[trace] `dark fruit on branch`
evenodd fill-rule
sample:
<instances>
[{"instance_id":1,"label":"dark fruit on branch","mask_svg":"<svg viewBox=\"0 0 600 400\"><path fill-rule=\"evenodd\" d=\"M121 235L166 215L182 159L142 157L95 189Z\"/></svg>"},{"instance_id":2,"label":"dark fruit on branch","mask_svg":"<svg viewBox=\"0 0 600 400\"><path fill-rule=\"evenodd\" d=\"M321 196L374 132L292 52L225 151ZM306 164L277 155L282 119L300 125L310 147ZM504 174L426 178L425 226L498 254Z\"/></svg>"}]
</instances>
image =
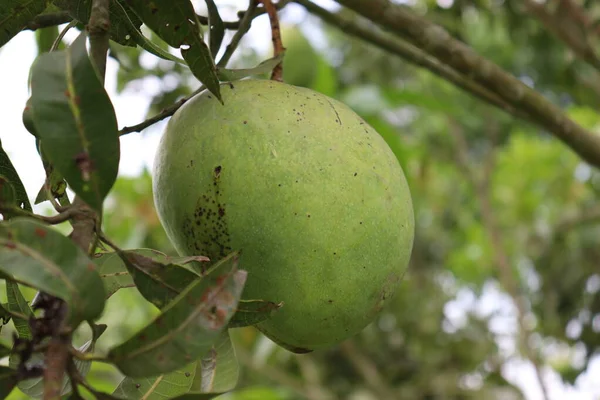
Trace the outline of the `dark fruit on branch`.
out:
<instances>
[{"instance_id":1,"label":"dark fruit on branch","mask_svg":"<svg viewBox=\"0 0 600 400\"><path fill-rule=\"evenodd\" d=\"M269 80L244 80L221 86L224 106L210 93L204 92L188 102L172 117L161 140L154 164L154 199L160 219L180 255L206 255L214 262L235 250L241 250L240 267L250 273L242 297L285 303L270 319L258 324L257 328L282 347L298 353L329 347L359 332L375 318L397 289L410 257L414 235L414 217L409 187L397 159L380 135L344 104L311 90Z\"/></svg>"}]
</instances>

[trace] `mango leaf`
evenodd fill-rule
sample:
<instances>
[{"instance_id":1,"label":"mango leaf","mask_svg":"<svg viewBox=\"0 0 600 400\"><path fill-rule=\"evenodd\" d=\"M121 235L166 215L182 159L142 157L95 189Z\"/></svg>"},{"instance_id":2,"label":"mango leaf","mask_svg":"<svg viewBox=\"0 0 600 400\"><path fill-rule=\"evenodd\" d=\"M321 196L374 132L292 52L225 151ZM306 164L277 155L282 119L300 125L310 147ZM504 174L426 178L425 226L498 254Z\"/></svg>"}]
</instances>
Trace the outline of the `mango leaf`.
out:
<instances>
[{"instance_id":1,"label":"mango leaf","mask_svg":"<svg viewBox=\"0 0 600 400\"><path fill-rule=\"evenodd\" d=\"M208 261L208 258L202 256L182 257L170 257L165 254L153 249L126 250L123 254L128 254L136 261L140 261L139 265L129 262L129 267L134 273L130 273L124 260L115 252L100 253L96 255L95 261L100 275L104 282L108 298L121 288L132 287L138 284L137 288L146 299L160 308L182 291L189 283L198 276L194 269L188 264ZM167 280L170 284L163 284L163 280ZM164 296L168 301L161 300Z\"/></svg>"},{"instance_id":2,"label":"mango leaf","mask_svg":"<svg viewBox=\"0 0 600 400\"><path fill-rule=\"evenodd\" d=\"M86 35L82 32L67 50L41 54L33 65L31 78L33 119L39 136L43 143L43 150L52 164L66 180L76 194L101 214L104 199L113 185L117 175L120 156L120 146L117 122L115 112L111 102L89 59L86 47Z\"/></svg>"},{"instance_id":3,"label":"mango leaf","mask_svg":"<svg viewBox=\"0 0 600 400\"><path fill-rule=\"evenodd\" d=\"M28 198L27 193L21 180L8 155L2 147L0 141L0 175L4 176L11 184L15 191L16 201L18 206L28 211L32 211L32 208Z\"/></svg>"},{"instance_id":4,"label":"mango leaf","mask_svg":"<svg viewBox=\"0 0 600 400\"><path fill-rule=\"evenodd\" d=\"M188 286L190 282L198 278L198 275L178 265L167 262L165 263L160 261L160 255L149 257L139 254L134 251L121 251L118 254L124 263L139 291L147 300L159 308L163 308L166 304L172 300ZM190 261L197 261L197 259L190 259Z\"/></svg>"},{"instance_id":5,"label":"mango leaf","mask_svg":"<svg viewBox=\"0 0 600 400\"><path fill-rule=\"evenodd\" d=\"M0 366L0 399L4 399L11 393L17 382L16 373L13 369L5 366Z\"/></svg>"},{"instance_id":6,"label":"mango leaf","mask_svg":"<svg viewBox=\"0 0 600 400\"><path fill-rule=\"evenodd\" d=\"M154 399L158 398L171 399L177 396L188 392L192 385L196 371L196 363L189 364L183 368L171 373L147 378L136 378L126 377L113 392L114 395L131 400L144 399Z\"/></svg>"},{"instance_id":7,"label":"mango leaf","mask_svg":"<svg viewBox=\"0 0 600 400\"><path fill-rule=\"evenodd\" d=\"M12 351L12 346L9 345L9 344L2 342L0 342L0 358L3 358L9 355Z\"/></svg>"},{"instance_id":8,"label":"mango leaf","mask_svg":"<svg viewBox=\"0 0 600 400\"><path fill-rule=\"evenodd\" d=\"M94 265L84 252L66 237L57 231L43 224L31 219L19 217L3 224L0 233L0 271L12 275L18 281L62 299L68 304L71 322L75 327L83 320L92 320L98 317L103 311L105 294L104 287Z\"/></svg>"},{"instance_id":9,"label":"mango leaf","mask_svg":"<svg viewBox=\"0 0 600 400\"><path fill-rule=\"evenodd\" d=\"M218 68L217 73L220 80L225 81L234 81L242 79L249 76L256 75L261 75L269 72L283 60L284 52L276 57L271 58L262 62L253 68L247 69L234 69Z\"/></svg>"},{"instance_id":10,"label":"mango leaf","mask_svg":"<svg viewBox=\"0 0 600 400\"><path fill-rule=\"evenodd\" d=\"M7 43L10 39L20 32L27 24L31 20L36 16L44 11L50 2L47 0L2 0L0 3L0 47Z\"/></svg>"},{"instance_id":11,"label":"mango leaf","mask_svg":"<svg viewBox=\"0 0 600 400\"><path fill-rule=\"evenodd\" d=\"M8 303L3 303L5 304L0 304L0 329L10 321L12 317L11 313L8 310Z\"/></svg>"},{"instance_id":12,"label":"mango leaf","mask_svg":"<svg viewBox=\"0 0 600 400\"><path fill-rule=\"evenodd\" d=\"M17 283L8 279L6 282L6 292L8 301L6 305L7 309L12 315L13 322L19 338L26 339L31 339L32 335L29 323L29 318L33 316L33 312L21 292ZM15 314L24 316L21 318L17 318Z\"/></svg>"},{"instance_id":13,"label":"mango leaf","mask_svg":"<svg viewBox=\"0 0 600 400\"><path fill-rule=\"evenodd\" d=\"M163 59L175 62L186 65L185 61L181 59L162 49L149 39L145 37L139 29L139 24L136 28L136 24L130 19L129 14L126 9L124 5L117 1L118 2L114 2L115 6L121 8L122 10L123 21L129 25L129 29L137 44L144 49L154 55Z\"/></svg>"},{"instance_id":14,"label":"mango leaf","mask_svg":"<svg viewBox=\"0 0 600 400\"><path fill-rule=\"evenodd\" d=\"M261 300L240 300L238 306L234 315L229 322L228 328L235 328L255 325L268 319L284 304Z\"/></svg>"},{"instance_id":15,"label":"mango leaf","mask_svg":"<svg viewBox=\"0 0 600 400\"><path fill-rule=\"evenodd\" d=\"M98 268L98 272L104 284L106 293L106 298L108 298L118 291L119 289L134 286L134 282L120 257L115 253L109 252L111 253L102 253L95 256L94 261Z\"/></svg>"},{"instance_id":16,"label":"mango leaf","mask_svg":"<svg viewBox=\"0 0 600 400\"><path fill-rule=\"evenodd\" d=\"M43 166L46 172L46 178L36 197L34 204L39 204L45 201L50 200L50 196L55 199L57 199L63 206L64 200L67 196L66 191L67 185L63 177L48 159L41 141L38 142L38 151L42 160Z\"/></svg>"},{"instance_id":17,"label":"mango leaf","mask_svg":"<svg viewBox=\"0 0 600 400\"><path fill-rule=\"evenodd\" d=\"M239 377L239 364L228 331L224 330L209 352L197 363L194 380L190 392L175 398L180 400L211 399L232 390L236 387Z\"/></svg>"},{"instance_id":18,"label":"mango leaf","mask_svg":"<svg viewBox=\"0 0 600 400\"><path fill-rule=\"evenodd\" d=\"M136 12L143 22L161 38L172 47L180 49L182 56L187 63L194 76L202 83L221 101L220 87L215 64L209 48L203 39L201 28L192 4L189 0L182 0L175 2L168 0L155 0L150 3L144 0L128 0L128 5Z\"/></svg>"},{"instance_id":19,"label":"mango leaf","mask_svg":"<svg viewBox=\"0 0 600 400\"><path fill-rule=\"evenodd\" d=\"M52 26L45 28L37 29L35 32L38 54L49 52L55 40L59 34L59 30L58 26Z\"/></svg>"},{"instance_id":20,"label":"mango leaf","mask_svg":"<svg viewBox=\"0 0 600 400\"><path fill-rule=\"evenodd\" d=\"M208 10L209 28L209 47L213 58L216 57L218 52L220 48L224 37L225 31L225 26L219 12L214 0L205 0L206 5Z\"/></svg>"},{"instance_id":21,"label":"mango leaf","mask_svg":"<svg viewBox=\"0 0 600 400\"><path fill-rule=\"evenodd\" d=\"M12 217L14 213L5 208L17 208L16 203L17 203L15 190L10 181L4 176L0 175L0 206L6 209L1 212L6 220Z\"/></svg>"},{"instance_id":22,"label":"mango leaf","mask_svg":"<svg viewBox=\"0 0 600 400\"><path fill-rule=\"evenodd\" d=\"M238 252L232 254L217 262L209 275L196 279L188 287L163 309L161 314L151 323L130 339L109 351L108 358L126 375L135 378L139 377L154 376L174 371L195 360L208 352L226 326L234 312L242 292L247 276L246 272L238 269Z\"/></svg>"},{"instance_id":23,"label":"mango leaf","mask_svg":"<svg viewBox=\"0 0 600 400\"><path fill-rule=\"evenodd\" d=\"M137 42L131 27L139 29L143 22L125 5L123 0L115 0L109 2L110 24L110 38L121 45L135 47ZM66 11L75 19L85 24L88 23L91 12L92 0L55 0L54 4Z\"/></svg>"}]
</instances>

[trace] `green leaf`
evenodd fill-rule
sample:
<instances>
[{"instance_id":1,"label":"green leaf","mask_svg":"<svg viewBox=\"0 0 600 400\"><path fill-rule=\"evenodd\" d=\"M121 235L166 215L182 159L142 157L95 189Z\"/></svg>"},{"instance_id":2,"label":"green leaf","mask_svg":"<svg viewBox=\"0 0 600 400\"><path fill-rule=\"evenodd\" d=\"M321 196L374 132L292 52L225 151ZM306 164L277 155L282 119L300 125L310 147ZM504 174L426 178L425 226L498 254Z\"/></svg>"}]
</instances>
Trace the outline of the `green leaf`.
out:
<instances>
[{"instance_id":1,"label":"green leaf","mask_svg":"<svg viewBox=\"0 0 600 400\"><path fill-rule=\"evenodd\" d=\"M240 300L238 306L234 315L230 321L228 327L231 328L235 328L255 325L268 319L284 304L261 300Z\"/></svg>"},{"instance_id":2,"label":"green leaf","mask_svg":"<svg viewBox=\"0 0 600 400\"><path fill-rule=\"evenodd\" d=\"M18 206L28 211L32 211L32 208L28 198L27 193L21 180L8 155L1 146L1 141L0 144L0 174L9 180L15 191L16 199Z\"/></svg>"},{"instance_id":3,"label":"green leaf","mask_svg":"<svg viewBox=\"0 0 600 400\"><path fill-rule=\"evenodd\" d=\"M154 55L163 59L175 62L182 64L187 65L184 60L179 58L164 50L158 46L149 39L144 36L139 29L139 25L136 27L135 23L130 19L129 14L123 5L119 2L113 3L118 7L122 9L123 21L128 24L131 33L135 39L137 44L144 49Z\"/></svg>"},{"instance_id":4,"label":"green leaf","mask_svg":"<svg viewBox=\"0 0 600 400\"><path fill-rule=\"evenodd\" d=\"M137 43L132 27L138 30L143 22L125 5L123 0L115 0L109 2L110 24L110 38L114 41L122 45L135 47ZM91 12L92 0L54 0L55 5L70 13L73 18L87 25Z\"/></svg>"},{"instance_id":5,"label":"green leaf","mask_svg":"<svg viewBox=\"0 0 600 400\"><path fill-rule=\"evenodd\" d=\"M147 257L134 251L123 251L118 253L134 281L138 290L146 299L157 307L162 308L169 302L182 292L192 281L198 278L198 275L176 264L170 263L169 261L161 262L160 259L165 257L162 253L157 252L151 257ZM191 261L197 261L196 257L188 260Z\"/></svg>"},{"instance_id":6,"label":"green leaf","mask_svg":"<svg viewBox=\"0 0 600 400\"><path fill-rule=\"evenodd\" d=\"M83 320L93 320L103 312L105 295L104 287L94 264L81 249L66 237L57 231L45 225L33 220L19 217L3 224L3 228L0 232L0 271L10 274L17 280L42 291L65 300L69 307L69 313L73 327Z\"/></svg>"},{"instance_id":7,"label":"green leaf","mask_svg":"<svg viewBox=\"0 0 600 400\"><path fill-rule=\"evenodd\" d=\"M0 341L0 358L3 358L9 355L12 351L12 346L11 346L8 344Z\"/></svg>"},{"instance_id":8,"label":"green leaf","mask_svg":"<svg viewBox=\"0 0 600 400\"><path fill-rule=\"evenodd\" d=\"M39 191L34 203L36 205L48 200L50 200L50 196L55 199L59 199L59 202L67 196L66 191L67 185L63 177L48 159L44 151L44 147L40 140L38 147L44 168L46 172L46 179Z\"/></svg>"},{"instance_id":9,"label":"green leaf","mask_svg":"<svg viewBox=\"0 0 600 400\"><path fill-rule=\"evenodd\" d=\"M191 363L183 368L171 373L147 378L136 378L126 377L113 392L114 395L131 400L140 399L171 399L175 397L188 392L192 385L196 371L196 367L197 363Z\"/></svg>"},{"instance_id":10,"label":"green leaf","mask_svg":"<svg viewBox=\"0 0 600 400\"><path fill-rule=\"evenodd\" d=\"M106 298L108 298L118 291L118 289L135 286L132 278L120 257L115 253L101 253L96 255L94 261L98 268L98 272L104 283L106 294Z\"/></svg>"},{"instance_id":11,"label":"green leaf","mask_svg":"<svg viewBox=\"0 0 600 400\"><path fill-rule=\"evenodd\" d=\"M209 351L197 364L194 380L189 392L176 398L180 400L211 399L232 390L236 387L239 377L239 364L228 331L225 329Z\"/></svg>"},{"instance_id":12,"label":"green leaf","mask_svg":"<svg viewBox=\"0 0 600 400\"><path fill-rule=\"evenodd\" d=\"M0 205L7 207L16 207L17 200L16 199L16 193L14 188L9 180L5 176L0 175ZM8 216L6 215L11 213L5 213L5 218Z\"/></svg>"},{"instance_id":13,"label":"green leaf","mask_svg":"<svg viewBox=\"0 0 600 400\"><path fill-rule=\"evenodd\" d=\"M32 335L29 323L29 318L33 316L33 312L21 292L18 284L8 279L6 282L7 306L8 311L12 313L13 322L19 338L26 339L31 339ZM15 314L23 315L23 318L17 318Z\"/></svg>"},{"instance_id":14,"label":"green leaf","mask_svg":"<svg viewBox=\"0 0 600 400\"><path fill-rule=\"evenodd\" d=\"M10 39L20 32L27 24L31 20L36 16L44 11L49 4L49 0L2 0L0 3L0 47L7 43Z\"/></svg>"},{"instance_id":15,"label":"green leaf","mask_svg":"<svg viewBox=\"0 0 600 400\"><path fill-rule=\"evenodd\" d=\"M49 52L54 42L59 34L59 30L58 26L52 26L45 28L37 29L35 33L36 38L36 42L38 50L38 54Z\"/></svg>"},{"instance_id":16,"label":"green leaf","mask_svg":"<svg viewBox=\"0 0 600 400\"><path fill-rule=\"evenodd\" d=\"M225 26L219 12L214 0L205 0L206 5L207 5L209 21L209 45L211 53L214 59L217 55L223 40L225 32Z\"/></svg>"},{"instance_id":17,"label":"green leaf","mask_svg":"<svg viewBox=\"0 0 600 400\"><path fill-rule=\"evenodd\" d=\"M155 0L149 3L144 0L129 0L128 4L139 16L145 24L170 46L180 49L182 55L196 78L208 88L217 98L221 101L220 87L215 64L208 46L204 41L199 23L192 4L189 0L182 0L175 2L168 0Z\"/></svg>"},{"instance_id":18,"label":"green leaf","mask_svg":"<svg viewBox=\"0 0 600 400\"><path fill-rule=\"evenodd\" d=\"M124 260L116 252L100 253L95 256L95 262L99 269L99 273L104 282L107 293L107 298L122 288L136 286L145 298L160 308L182 291L190 282L198 277L196 271L188 264L209 261L206 257L201 256L183 257L170 257L165 254L153 249L137 249L125 251L122 256L129 254L139 265L129 262L129 268L133 271L131 275ZM158 292L164 295L159 297ZM163 284L165 280L169 283ZM162 300L163 297L168 300Z\"/></svg>"},{"instance_id":19,"label":"green leaf","mask_svg":"<svg viewBox=\"0 0 600 400\"><path fill-rule=\"evenodd\" d=\"M15 375L15 371L11 368L4 366L0 366L0 399L4 399L11 393L17 382L17 379Z\"/></svg>"},{"instance_id":20,"label":"green leaf","mask_svg":"<svg viewBox=\"0 0 600 400\"><path fill-rule=\"evenodd\" d=\"M233 253L216 263L210 274L195 280L179 295L163 309L161 314L154 321L133 337L109 352L108 358L126 375L132 377L154 376L171 372L195 360L208 352L219 335L223 331L234 312L242 292L247 273L237 269L239 254Z\"/></svg>"},{"instance_id":21,"label":"green leaf","mask_svg":"<svg viewBox=\"0 0 600 400\"><path fill-rule=\"evenodd\" d=\"M103 201L117 177L120 155L119 135L115 112L111 102L89 59L86 47L86 37L83 32L67 50L41 54L32 67L32 104L34 124L43 143L44 152L50 161L66 180L77 195L101 214Z\"/></svg>"},{"instance_id":22,"label":"green leaf","mask_svg":"<svg viewBox=\"0 0 600 400\"><path fill-rule=\"evenodd\" d=\"M218 73L219 79L223 81L234 81L242 79L249 76L256 75L261 75L272 71L274 67L278 65L283 59L284 54L283 53L275 57L271 58L262 62L253 68L247 69L231 69L219 68Z\"/></svg>"}]
</instances>

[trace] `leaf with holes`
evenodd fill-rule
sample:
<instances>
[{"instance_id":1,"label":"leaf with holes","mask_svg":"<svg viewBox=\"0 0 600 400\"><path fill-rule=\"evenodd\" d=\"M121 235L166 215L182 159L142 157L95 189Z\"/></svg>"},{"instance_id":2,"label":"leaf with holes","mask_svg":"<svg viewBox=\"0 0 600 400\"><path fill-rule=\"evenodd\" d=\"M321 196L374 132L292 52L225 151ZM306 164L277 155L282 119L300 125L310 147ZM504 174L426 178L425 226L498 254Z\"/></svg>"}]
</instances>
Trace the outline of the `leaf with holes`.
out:
<instances>
[{"instance_id":1,"label":"leaf with holes","mask_svg":"<svg viewBox=\"0 0 600 400\"><path fill-rule=\"evenodd\" d=\"M168 0L155 0L150 3L144 0L128 0L128 4L138 15L144 23L169 45L180 50L183 58L187 63L195 77L202 83L221 101L219 81L217 76L216 67L209 48L203 39L201 28L192 3L188 0L182 0L175 2Z\"/></svg>"},{"instance_id":2,"label":"leaf with holes","mask_svg":"<svg viewBox=\"0 0 600 400\"><path fill-rule=\"evenodd\" d=\"M179 400L211 399L232 390L236 387L239 377L239 364L228 331L226 330L221 333L219 338L208 352L197 364L194 381L188 393L175 398Z\"/></svg>"},{"instance_id":3,"label":"leaf with holes","mask_svg":"<svg viewBox=\"0 0 600 400\"><path fill-rule=\"evenodd\" d=\"M128 8L123 0L109 1L110 30L110 38L114 41L122 45L135 47L137 42L132 31L132 26L139 30L143 22ZM71 16L84 24L88 23L90 17L92 4L93 0L54 0L54 4L64 10L69 12Z\"/></svg>"},{"instance_id":4,"label":"leaf with holes","mask_svg":"<svg viewBox=\"0 0 600 400\"><path fill-rule=\"evenodd\" d=\"M216 57L222 43L224 37L225 31L225 26L214 0L205 0L206 5L207 5L209 21L209 47L213 58Z\"/></svg>"},{"instance_id":5,"label":"leaf with holes","mask_svg":"<svg viewBox=\"0 0 600 400\"><path fill-rule=\"evenodd\" d=\"M57 297L65 300L69 307L69 316L72 326L77 326L82 320L93 320L101 314L104 308L105 293L103 284L97 272L94 264L81 249L70 240L57 231L32 219L19 217L3 224L3 228L0 232L0 271L13 276L18 281Z\"/></svg>"},{"instance_id":6,"label":"leaf with holes","mask_svg":"<svg viewBox=\"0 0 600 400\"><path fill-rule=\"evenodd\" d=\"M171 399L182 394L189 392L193 382L196 371L196 363L191 363L183 368L170 373L153 377L143 378L136 378L126 377L113 392L113 395L131 400L160 398Z\"/></svg>"},{"instance_id":7,"label":"leaf with holes","mask_svg":"<svg viewBox=\"0 0 600 400\"><path fill-rule=\"evenodd\" d=\"M28 322L30 317L33 316L33 312L21 292L18 284L11 280L6 280L6 286L7 302L6 306L8 311L12 314L13 323L17 332L19 338L26 339L32 339L32 334ZM19 318L15 315L20 315L23 316Z\"/></svg>"},{"instance_id":8,"label":"leaf with holes","mask_svg":"<svg viewBox=\"0 0 600 400\"><path fill-rule=\"evenodd\" d=\"M284 54L283 53L275 57L266 60L262 62L254 68L244 69L232 69L218 68L218 76L220 80L225 81L234 81L238 80L254 75L260 75L268 73L274 69L283 59Z\"/></svg>"},{"instance_id":9,"label":"leaf with holes","mask_svg":"<svg viewBox=\"0 0 600 400\"><path fill-rule=\"evenodd\" d=\"M284 304L261 300L241 300L238 304L235 314L229 322L228 328L236 328L255 325L268 319Z\"/></svg>"},{"instance_id":10,"label":"leaf with holes","mask_svg":"<svg viewBox=\"0 0 600 400\"><path fill-rule=\"evenodd\" d=\"M28 211L32 211L32 207L28 198L27 193L21 180L8 155L2 147L0 141L0 175L4 176L11 184L15 191L16 200L18 206Z\"/></svg>"},{"instance_id":11,"label":"leaf with holes","mask_svg":"<svg viewBox=\"0 0 600 400\"><path fill-rule=\"evenodd\" d=\"M238 253L233 253L217 263L209 275L198 278L165 307L157 318L133 337L110 351L107 357L126 375L135 378L160 375L174 371L206 354L224 329L234 312L242 292L247 276L246 272L238 269Z\"/></svg>"},{"instance_id":12,"label":"leaf with holes","mask_svg":"<svg viewBox=\"0 0 600 400\"><path fill-rule=\"evenodd\" d=\"M48 159L66 180L76 194L97 211L101 212L104 199L113 185L117 175L120 156L119 134L115 112L111 102L89 59L86 47L86 37L83 32L67 50L41 54L33 65L31 77L33 119L39 136L43 143L43 150Z\"/></svg>"},{"instance_id":13,"label":"leaf with holes","mask_svg":"<svg viewBox=\"0 0 600 400\"><path fill-rule=\"evenodd\" d=\"M36 16L44 11L50 2L49 0L2 0L0 3L0 47L7 43L10 39L20 32L26 25L26 24Z\"/></svg>"}]
</instances>

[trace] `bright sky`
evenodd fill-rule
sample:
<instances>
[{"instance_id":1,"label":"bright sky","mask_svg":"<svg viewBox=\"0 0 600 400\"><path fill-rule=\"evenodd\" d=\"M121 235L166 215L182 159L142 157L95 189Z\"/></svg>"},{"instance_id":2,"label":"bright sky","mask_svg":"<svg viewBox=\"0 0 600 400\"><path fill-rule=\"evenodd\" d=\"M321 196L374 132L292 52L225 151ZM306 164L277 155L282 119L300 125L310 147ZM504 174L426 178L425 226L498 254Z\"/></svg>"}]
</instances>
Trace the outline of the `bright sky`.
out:
<instances>
[{"instance_id":1,"label":"bright sky","mask_svg":"<svg viewBox=\"0 0 600 400\"><path fill-rule=\"evenodd\" d=\"M0 50L0 138L3 148L7 151L20 175L31 199L35 197L44 180L44 170L35 148L35 140L22 125L21 115L28 96L27 81L30 67L36 55L35 39L33 32L22 32ZM493 318L491 324L495 333L510 332L515 323L512 307L502 293L491 284L484 292L484 298L476 299L470 291L461 291L456 300L446 306L446 316L458 327L465 318L465 311L471 309L486 314L499 310L503 311L502 315ZM138 175L144 167L151 168L155 152L164 122L147 131L143 137L140 133L129 134L121 139L122 156L119 171L120 175ZM128 91L120 95L116 95L116 62L110 58L107 67L106 87L115 107L120 127L142 122L150 100L147 94ZM594 359L587 372L578 379L575 389L561 385L554 372L546 371L545 377L551 393L551 400L600 400L600 360ZM507 379L521 387L529 400L542 400L540 389L531 366L527 363L516 360L507 365L504 372ZM270 40L264 40L270 33L268 19L264 16L256 19L249 34L251 38L258 38L252 43L260 43L259 49L270 56ZM306 16L303 8L291 4L284 15L284 22L300 22ZM547 347L556 355L563 355L568 359L577 359L578 355L555 345ZM514 340L498 340L503 350L513 353ZM476 375L464 380L463 384L477 386L479 381ZM314 2L331 9L335 6L332 0L320 0ZM307 24L302 24L303 30L310 34L316 31ZM246 1L230 0L226 3L246 5ZM69 41L74 38L74 33L66 36ZM46 208L37 206L36 212ZM310 35L313 40L318 41L318 37Z\"/></svg>"}]
</instances>

